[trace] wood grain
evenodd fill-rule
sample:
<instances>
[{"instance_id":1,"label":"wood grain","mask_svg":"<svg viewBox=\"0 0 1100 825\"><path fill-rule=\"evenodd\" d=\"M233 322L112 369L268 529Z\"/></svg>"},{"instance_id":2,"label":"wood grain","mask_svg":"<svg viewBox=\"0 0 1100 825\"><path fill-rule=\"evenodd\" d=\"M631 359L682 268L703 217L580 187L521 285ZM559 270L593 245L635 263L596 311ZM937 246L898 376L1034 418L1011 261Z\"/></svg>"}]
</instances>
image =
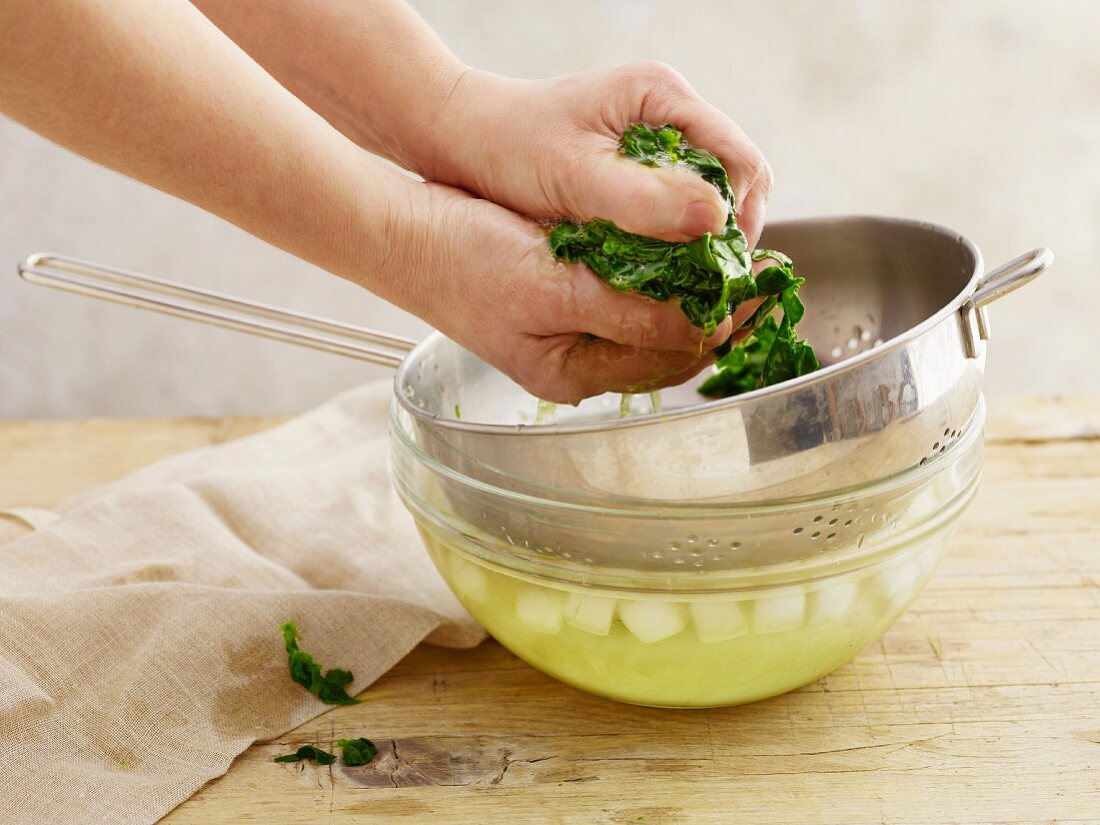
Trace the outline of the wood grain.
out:
<instances>
[{"instance_id":1,"label":"wood grain","mask_svg":"<svg viewBox=\"0 0 1100 825\"><path fill-rule=\"evenodd\" d=\"M754 705L702 711L665 711L614 704L568 688L540 674L491 642L466 653L421 646L373 687L365 704L330 711L287 735L248 749L225 774L170 815L172 823L369 821L422 823L969 823L1100 822L1100 397L991 401L985 480L941 568L922 596L885 637L846 667L802 690ZM67 495L182 449L216 443L270 426L268 419L182 419L172 420L0 423L0 506L50 506ZM359 768L272 764L271 758L296 745L364 735L380 745L374 764Z\"/></svg>"}]
</instances>

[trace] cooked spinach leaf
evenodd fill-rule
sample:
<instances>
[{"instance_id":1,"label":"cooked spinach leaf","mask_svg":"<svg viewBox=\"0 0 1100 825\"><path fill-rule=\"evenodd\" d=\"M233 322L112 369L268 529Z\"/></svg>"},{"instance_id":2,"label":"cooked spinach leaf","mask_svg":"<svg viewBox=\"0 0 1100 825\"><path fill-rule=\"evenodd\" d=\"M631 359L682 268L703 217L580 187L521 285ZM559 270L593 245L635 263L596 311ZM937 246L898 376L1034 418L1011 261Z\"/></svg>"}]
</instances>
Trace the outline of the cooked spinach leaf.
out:
<instances>
[{"instance_id":1,"label":"cooked spinach leaf","mask_svg":"<svg viewBox=\"0 0 1100 825\"><path fill-rule=\"evenodd\" d=\"M339 739L336 744L342 748L342 754L344 763L349 766L360 766L368 764L373 760L377 753L377 749L373 742L363 737L353 739Z\"/></svg>"},{"instance_id":2,"label":"cooked spinach leaf","mask_svg":"<svg viewBox=\"0 0 1100 825\"><path fill-rule=\"evenodd\" d=\"M745 341L719 358L716 364L718 371L706 379L698 391L705 396L717 398L732 396L756 389L770 350L775 340L779 328L773 317L768 316L764 320Z\"/></svg>"},{"instance_id":3,"label":"cooked spinach leaf","mask_svg":"<svg viewBox=\"0 0 1100 825\"><path fill-rule=\"evenodd\" d=\"M797 293L804 280L795 276L791 259L779 252L758 249L750 255L745 236L737 226L734 200L725 169L712 153L691 146L671 123L655 128L639 123L626 128L619 148L623 155L650 166L685 165L716 187L729 206L727 223L718 235L707 234L688 243L672 243L625 232L609 221L597 218L582 224L564 219L551 230L549 241L553 254L564 261L583 263L616 290L632 291L660 300L678 299L686 317L709 334L744 301L763 295L765 300L744 326L755 332L732 350L727 346L719 349L718 372L704 383L699 391L711 397L726 397L810 372L820 366L809 344L796 336L795 327L805 311ZM776 262L753 277L752 262L767 259ZM783 306L783 321L777 325L770 317L777 306Z\"/></svg>"},{"instance_id":4,"label":"cooked spinach leaf","mask_svg":"<svg viewBox=\"0 0 1100 825\"><path fill-rule=\"evenodd\" d=\"M725 170L713 154L689 146L675 127L667 125L654 129L642 124L633 124L624 134L620 146L623 155L650 166L685 164L717 188L729 207L729 216L721 234L708 234L687 243L673 243L625 232L610 221L597 218L582 224L566 220L556 225L550 233L550 247L555 256L570 262L583 262L604 281L619 291L633 291L662 301L677 297L686 316L709 335L738 304L757 295L745 236L736 225L733 199Z\"/></svg>"},{"instance_id":5,"label":"cooked spinach leaf","mask_svg":"<svg viewBox=\"0 0 1100 825\"><path fill-rule=\"evenodd\" d=\"M283 635L288 656L290 672L294 681L302 685L326 704L343 705L357 704L361 701L348 695L345 688L353 681L353 673L339 669L330 669L323 676L321 672L322 667L307 653L299 649L297 631L293 622L288 621L279 627Z\"/></svg>"},{"instance_id":6,"label":"cooked spinach leaf","mask_svg":"<svg viewBox=\"0 0 1100 825\"><path fill-rule=\"evenodd\" d=\"M753 260L773 259L777 264L761 270L757 277L761 293L770 295L744 326L754 330L751 335L732 349L725 348L716 364L717 372L709 377L698 389L701 394L714 398L729 397L816 371L820 364L811 346L797 336L795 328L804 315L805 307L797 292L805 280L794 275L791 259L773 250L755 250ZM772 314L777 305L783 309L783 321L777 324Z\"/></svg>"},{"instance_id":7,"label":"cooked spinach leaf","mask_svg":"<svg viewBox=\"0 0 1100 825\"><path fill-rule=\"evenodd\" d=\"M288 763L311 759L322 765L327 765L332 764L335 760L335 756L331 753L325 751L313 745L302 745L295 752L274 758L273 762Z\"/></svg>"}]
</instances>

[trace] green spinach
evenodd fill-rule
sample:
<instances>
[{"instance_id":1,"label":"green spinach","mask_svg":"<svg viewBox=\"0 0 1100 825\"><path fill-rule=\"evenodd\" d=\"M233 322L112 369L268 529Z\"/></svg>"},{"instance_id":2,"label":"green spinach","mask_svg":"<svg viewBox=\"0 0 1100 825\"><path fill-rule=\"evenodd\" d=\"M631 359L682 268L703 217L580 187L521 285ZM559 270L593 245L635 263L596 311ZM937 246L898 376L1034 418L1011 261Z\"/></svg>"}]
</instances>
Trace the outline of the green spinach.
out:
<instances>
[{"instance_id":1,"label":"green spinach","mask_svg":"<svg viewBox=\"0 0 1100 825\"><path fill-rule=\"evenodd\" d=\"M293 680L306 688L326 704L341 705L358 704L360 700L348 695L345 688L353 681L353 674L349 671L333 668L322 675L321 666L307 653L299 649L297 641L298 637L296 627L293 622L288 621L279 627L283 635L288 656L290 672Z\"/></svg>"},{"instance_id":2,"label":"green spinach","mask_svg":"<svg viewBox=\"0 0 1100 825\"><path fill-rule=\"evenodd\" d=\"M295 752L274 758L273 762L286 763L291 763L311 759L315 761L320 765L327 765L332 764L335 760L335 756L331 753L325 751L313 745L302 745Z\"/></svg>"},{"instance_id":3,"label":"green spinach","mask_svg":"<svg viewBox=\"0 0 1100 825\"><path fill-rule=\"evenodd\" d=\"M551 230L549 244L554 256L569 262L582 262L614 289L632 291L660 300L678 299L685 315L708 335L744 301L761 296L766 299L745 325L755 332L735 348L721 347L717 373L707 380L699 391L711 397L726 397L813 371L820 366L809 344L796 336L795 327L805 310L796 293L804 280L795 276L790 258L775 251L757 250L750 255L745 236L737 225L734 199L724 167L712 153L691 146L671 123L655 128L639 123L626 128L619 149L627 157L649 166L687 166L717 188L729 207L727 223L717 236L709 233L688 243L672 243L625 232L610 221L597 218L582 224L564 219ZM754 277L752 262L766 259L775 261ZM783 307L783 322L776 324L770 317L777 305Z\"/></svg>"},{"instance_id":4,"label":"green spinach","mask_svg":"<svg viewBox=\"0 0 1100 825\"><path fill-rule=\"evenodd\" d=\"M555 256L570 262L582 262L613 288L623 291L629 290L663 301L676 297L688 318L709 335L734 307L757 294L745 236L736 225L732 194L725 170L712 153L689 147L679 131L669 124L655 129L637 123L629 127L622 137L621 150L624 155L649 166L685 164L717 188L730 207L727 222L720 235L707 234L688 243L672 243L625 232L612 222L597 218L582 224L566 220L557 224L550 233L550 247Z\"/></svg>"},{"instance_id":5,"label":"green spinach","mask_svg":"<svg viewBox=\"0 0 1100 825\"><path fill-rule=\"evenodd\" d=\"M764 269L756 276L762 293L769 296L745 325L752 333L735 347L722 347L716 365L717 371L705 380L699 388L701 394L714 398L729 397L816 371L821 366L810 344L797 336L795 329L806 310L797 292L805 280L794 275L792 263L788 257L772 250L755 250L753 260L773 260L777 263ZM777 324L772 313L778 305L783 311L783 320Z\"/></svg>"},{"instance_id":6,"label":"green spinach","mask_svg":"<svg viewBox=\"0 0 1100 825\"><path fill-rule=\"evenodd\" d=\"M336 744L342 748L342 754L344 763L349 766L360 766L368 764L373 760L377 753L377 749L373 742L363 737L353 739L339 739Z\"/></svg>"}]
</instances>

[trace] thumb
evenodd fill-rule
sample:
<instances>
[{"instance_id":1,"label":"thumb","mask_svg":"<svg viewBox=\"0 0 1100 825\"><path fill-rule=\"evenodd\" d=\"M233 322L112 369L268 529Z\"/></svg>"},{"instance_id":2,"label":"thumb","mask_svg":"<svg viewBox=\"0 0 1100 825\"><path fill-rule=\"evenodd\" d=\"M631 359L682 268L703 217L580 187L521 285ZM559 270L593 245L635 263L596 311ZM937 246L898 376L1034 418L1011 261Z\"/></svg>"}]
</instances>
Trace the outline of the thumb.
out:
<instances>
[{"instance_id":1,"label":"thumb","mask_svg":"<svg viewBox=\"0 0 1100 825\"><path fill-rule=\"evenodd\" d=\"M601 155L582 172L570 198L573 216L584 220L594 218L609 220L628 232L673 242L683 242L698 238L706 232L721 232L727 217L727 206L716 188L688 169L649 167L615 153Z\"/></svg>"}]
</instances>

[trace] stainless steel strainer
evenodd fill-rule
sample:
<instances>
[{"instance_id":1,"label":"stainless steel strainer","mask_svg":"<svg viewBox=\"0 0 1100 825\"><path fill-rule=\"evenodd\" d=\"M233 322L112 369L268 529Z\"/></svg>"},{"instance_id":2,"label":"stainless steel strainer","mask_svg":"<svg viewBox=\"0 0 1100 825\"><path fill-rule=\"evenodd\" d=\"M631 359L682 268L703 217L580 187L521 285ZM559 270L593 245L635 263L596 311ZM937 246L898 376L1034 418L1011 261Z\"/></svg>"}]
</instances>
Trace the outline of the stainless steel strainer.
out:
<instances>
[{"instance_id":1,"label":"stainless steel strainer","mask_svg":"<svg viewBox=\"0 0 1100 825\"><path fill-rule=\"evenodd\" d=\"M906 469L947 448L974 413L980 394L989 326L984 306L1040 274L1054 259L1049 249L1036 249L982 277L982 255L970 241L950 230L917 221L872 217L841 217L778 222L767 227L760 244L788 252L807 281L803 293L808 310L801 329L818 351L824 369L784 384L718 402L702 402L691 384L665 392L664 411L619 419L618 396L589 399L574 408L559 408L555 423L534 424L537 400L499 372L442 335L434 334L418 345L406 339L58 255L31 254L18 269L31 282L227 327L397 368L395 415L401 416L417 447L445 467L505 489L568 500L733 501L788 499L865 484Z\"/></svg>"}]
</instances>

